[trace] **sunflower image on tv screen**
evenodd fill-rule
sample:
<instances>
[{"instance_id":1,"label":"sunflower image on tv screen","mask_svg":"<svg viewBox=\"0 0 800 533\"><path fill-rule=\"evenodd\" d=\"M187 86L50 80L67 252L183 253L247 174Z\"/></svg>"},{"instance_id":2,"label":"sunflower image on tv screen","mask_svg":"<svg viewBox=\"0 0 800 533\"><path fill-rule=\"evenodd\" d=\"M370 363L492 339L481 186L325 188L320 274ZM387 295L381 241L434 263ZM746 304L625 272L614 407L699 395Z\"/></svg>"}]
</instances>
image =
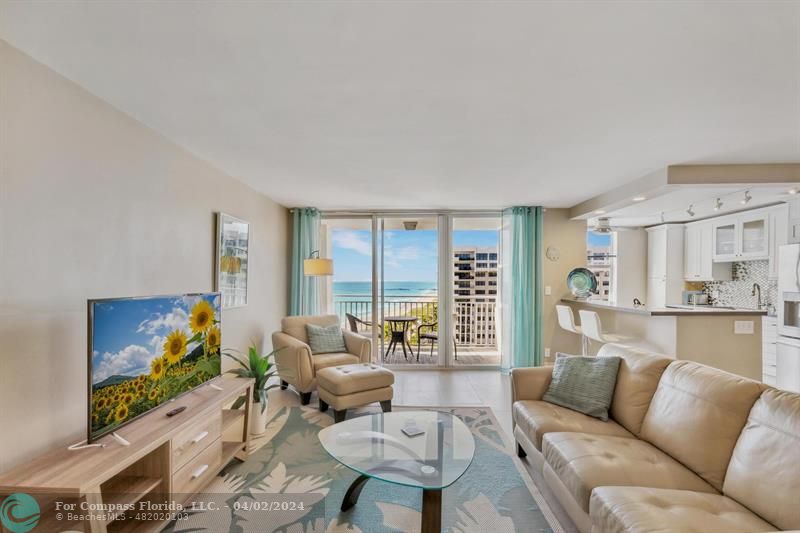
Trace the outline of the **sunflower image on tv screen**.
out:
<instances>
[{"instance_id":1,"label":"sunflower image on tv screen","mask_svg":"<svg viewBox=\"0 0 800 533\"><path fill-rule=\"evenodd\" d=\"M90 424L89 435L90 440L96 439L160 405L220 375L220 348L221 342L219 293L175 296L99 300L89 301L91 357Z\"/></svg>"}]
</instances>

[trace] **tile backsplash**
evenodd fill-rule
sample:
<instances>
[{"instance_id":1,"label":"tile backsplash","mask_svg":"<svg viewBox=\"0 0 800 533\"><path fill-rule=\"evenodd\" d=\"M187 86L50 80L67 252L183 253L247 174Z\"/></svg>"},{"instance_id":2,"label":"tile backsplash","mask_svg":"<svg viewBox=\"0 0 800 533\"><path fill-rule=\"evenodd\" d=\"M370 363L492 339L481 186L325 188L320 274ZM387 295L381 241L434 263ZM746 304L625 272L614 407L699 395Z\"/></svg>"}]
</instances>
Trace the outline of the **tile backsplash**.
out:
<instances>
[{"instance_id":1,"label":"tile backsplash","mask_svg":"<svg viewBox=\"0 0 800 533\"><path fill-rule=\"evenodd\" d=\"M754 283L758 283L761 288L762 302L768 305L775 305L777 301L777 280L768 280L769 264L767 260L736 262L732 263L732 281L721 281L705 282L703 290L709 297L709 302L714 305L718 305L749 308L757 308L757 296L752 295Z\"/></svg>"}]
</instances>

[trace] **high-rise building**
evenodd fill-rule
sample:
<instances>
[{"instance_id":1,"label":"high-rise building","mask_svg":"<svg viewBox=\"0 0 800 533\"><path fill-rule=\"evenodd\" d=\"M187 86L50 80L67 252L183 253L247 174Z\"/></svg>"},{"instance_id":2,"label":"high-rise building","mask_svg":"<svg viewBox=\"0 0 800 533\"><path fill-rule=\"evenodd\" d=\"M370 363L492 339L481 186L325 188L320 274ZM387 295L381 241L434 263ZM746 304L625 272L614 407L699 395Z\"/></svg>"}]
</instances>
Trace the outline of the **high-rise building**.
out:
<instances>
[{"instance_id":1,"label":"high-rise building","mask_svg":"<svg viewBox=\"0 0 800 533\"><path fill-rule=\"evenodd\" d=\"M456 247L453 252L453 272L455 315L455 327L456 341L459 343L485 345L496 345L496 321L498 286L498 269L499 253L496 247Z\"/></svg>"}]
</instances>

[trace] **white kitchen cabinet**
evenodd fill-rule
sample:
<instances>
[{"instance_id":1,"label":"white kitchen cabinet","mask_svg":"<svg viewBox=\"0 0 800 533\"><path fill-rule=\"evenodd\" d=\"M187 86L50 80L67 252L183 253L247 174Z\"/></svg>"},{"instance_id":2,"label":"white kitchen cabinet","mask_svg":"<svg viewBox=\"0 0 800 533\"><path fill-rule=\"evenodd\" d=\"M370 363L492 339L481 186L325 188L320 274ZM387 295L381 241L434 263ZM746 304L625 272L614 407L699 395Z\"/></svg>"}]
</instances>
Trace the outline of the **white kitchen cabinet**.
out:
<instances>
[{"instance_id":1,"label":"white kitchen cabinet","mask_svg":"<svg viewBox=\"0 0 800 533\"><path fill-rule=\"evenodd\" d=\"M762 382L768 385L776 386L777 380L777 321L776 317L764 316L762 319Z\"/></svg>"},{"instance_id":2,"label":"white kitchen cabinet","mask_svg":"<svg viewBox=\"0 0 800 533\"><path fill-rule=\"evenodd\" d=\"M727 262L747 260L768 259L769 255L769 214L766 208L712 219L713 262Z\"/></svg>"},{"instance_id":3,"label":"white kitchen cabinet","mask_svg":"<svg viewBox=\"0 0 800 533\"><path fill-rule=\"evenodd\" d=\"M718 281L731 279L731 265L727 263L716 263L713 259L713 248L712 223L708 221L686 224L684 240L684 279L688 281Z\"/></svg>"},{"instance_id":4,"label":"white kitchen cabinet","mask_svg":"<svg viewBox=\"0 0 800 533\"><path fill-rule=\"evenodd\" d=\"M788 208L787 204L782 204L769 210L769 262L768 279L777 279L778 275L778 251L780 247L788 243L789 217Z\"/></svg>"},{"instance_id":5,"label":"white kitchen cabinet","mask_svg":"<svg viewBox=\"0 0 800 533\"><path fill-rule=\"evenodd\" d=\"M672 224L666 224L647 228L648 240L648 267L647 286L648 290L646 304L652 308L659 308L669 304L681 304L684 279L684 225Z\"/></svg>"}]
</instances>

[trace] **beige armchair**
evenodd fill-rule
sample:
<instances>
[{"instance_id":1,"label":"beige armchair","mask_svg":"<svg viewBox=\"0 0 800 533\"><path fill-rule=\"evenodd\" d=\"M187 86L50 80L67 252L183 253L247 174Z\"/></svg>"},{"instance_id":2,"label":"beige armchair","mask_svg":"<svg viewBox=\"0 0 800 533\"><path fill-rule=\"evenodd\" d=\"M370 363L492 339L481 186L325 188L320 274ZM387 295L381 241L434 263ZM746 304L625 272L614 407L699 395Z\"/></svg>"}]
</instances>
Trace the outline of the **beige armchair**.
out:
<instances>
[{"instance_id":1,"label":"beige armchair","mask_svg":"<svg viewBox=\"0 0 800 533\"><path fill-rule=\"evenodd\" d=\"M329 326L339 324L339 317L335 315L324 315L320 316L293 316L284 318L281 323L281 331L272 334L273 349L278 350L274 358L281 381L281 388L285 390L290 383L300 393L302 405L308 405L311 393L317 386L316 373L321 369L327 367L371 361L371 340L355 333L343 330L347 352L335 353L313 354L308 343L306 324Z\"/></svg>"}]
</instances>

